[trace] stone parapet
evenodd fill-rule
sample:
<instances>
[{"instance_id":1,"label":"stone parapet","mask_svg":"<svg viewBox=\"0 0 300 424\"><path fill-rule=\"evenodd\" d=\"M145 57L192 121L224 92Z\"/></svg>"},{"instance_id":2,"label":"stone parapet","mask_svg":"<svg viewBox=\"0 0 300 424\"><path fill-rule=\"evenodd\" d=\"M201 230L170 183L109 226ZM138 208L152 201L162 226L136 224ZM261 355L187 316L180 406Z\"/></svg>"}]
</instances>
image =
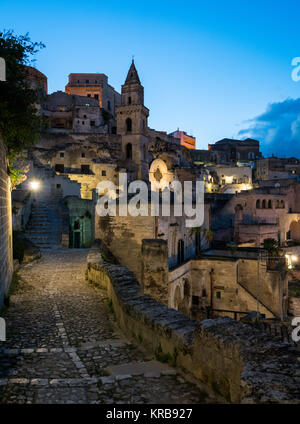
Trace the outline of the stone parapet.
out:
<instances>
[{"instance_id":1,"label":"stone parapet","mask_svg":"<svg viewBox=\"0 0 300 424\"><path fill-rule=\"evenodd\" d=\"M227 401L235 403L300 403L300 372L299 351L289 344L280 342L250 325L227 318L208 320L198 323L184 316L180 313L155 300L151 296L143 294L140 286L133 273L123 266L107 263L103 260L99 246L93 246L87 259L88 279L106 289L118 323L125 333L136 338L145 347L153 352L158 359L168 360L183 370L193 375L220 395Z\"/></svg>"}]
</instances>

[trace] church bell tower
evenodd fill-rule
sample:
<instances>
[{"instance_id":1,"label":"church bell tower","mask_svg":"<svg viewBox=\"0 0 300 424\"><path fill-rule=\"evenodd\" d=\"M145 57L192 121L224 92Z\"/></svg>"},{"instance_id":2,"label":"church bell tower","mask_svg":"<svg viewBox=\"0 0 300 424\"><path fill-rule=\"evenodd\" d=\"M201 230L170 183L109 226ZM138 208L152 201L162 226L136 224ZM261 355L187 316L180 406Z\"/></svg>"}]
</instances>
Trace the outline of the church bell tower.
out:
<instances>
[{"instance_id":1,"label":"church bell tower","mask_svg":"<svg viewBox=\"0 0 300 424\"><path fill-rule=\"evenodd\" d=\"M149 111L144 105L144 88L141 84L133 59L125 81L122 86L121 97L121 106L116 108L117 122L117 133L122 136L122 145L123 157L126 161L128 165L128 169L132 169L136 179L148 180L148 163L147 158L148 154L147 119L149 115Z\"/></svg>"}]
</instances>

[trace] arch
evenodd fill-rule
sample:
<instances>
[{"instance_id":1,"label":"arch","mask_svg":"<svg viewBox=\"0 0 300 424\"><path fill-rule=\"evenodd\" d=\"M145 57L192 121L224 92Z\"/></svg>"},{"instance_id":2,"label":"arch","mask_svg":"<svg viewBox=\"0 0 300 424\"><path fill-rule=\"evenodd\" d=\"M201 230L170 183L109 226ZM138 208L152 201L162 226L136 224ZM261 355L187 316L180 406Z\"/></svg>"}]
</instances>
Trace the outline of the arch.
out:
<instances>
[{"instance_id":1,"label":"arch","mask_svg":"<svg viewBox=\"0 0 300 424\"><path fill-rule=\"evenodd\" d=\"M190 294L190 285L187 279L185 279L184 282L183 290L184 298L189 298Z\"/></svg>"},{"instance_id":2,"label":"arch","mask_svg":"<svg viewBox=\"0 0 300 424\"><path fill-rule=\"evenodd\" d=\"M300 239L300 221L292 221L289 228L290 238L294 240L299 241Z\"/></svg>"},{"instance_id":3,"label":"arch","mask_svg":"<svg viewBox=\"0 0 300 424\"><path fill-rule=\"evenodd\" d=\"M132 130L132 122L131 118L127 118L126 121L126 132L131 132Z\"/></svg>"},{"instance_id":4,"label":"arch","mask_svg":"<svg viewBox=\"0 0 300 424\"><path fill-rule=\"evenodd\" d=\"M266 201L264 198L262 201L262 209L266 209Z\"/></svg>"},{"instance_id":5,"label":"arch","mask_svg":"<svg viewBox=\"0 0 300 424\"><path fill-rule=\"evenodd\" d=\"M256 202L256 209L260 209L261 208L261 204L260 199L257 199Z\"/></svg>"},{"instance_id":6,"label":"arch","mask_svg":"<svg viewBox=\"0 0 300 424\"><path fill-rule=\"evenodd\" d=\"M129 142L126 146L126 159L132 159L132 144L130 143Z\"/></svg>"},{"instance_id":7,"label":"arch","mask_svg":"<svg viewBox=\"0 0 300 424\"><path fill-rule=\"evenodd\" d=\"M178 284L175 290L174 297L174 305L175 309L179 310L178 309L179 305L180 304L182 300L180 287Z\"/></svg>"},{"instance_id":8,"label":"arch","mask_svg":"<svg viewBox=\"0 0 300 424\"><path fill-rule=\"evenodd\" d=\"M248 155L248 159L254 159L255 157L255 156L254 152L249 152Z\"/></svg>"},{"instance_id":9,"label":"arch","mask_svg":"<svg viewBox=\"0 0 300 424\"><path fill-rule=\"evenodd\" d=\"M272 204L272 200L270 198L268 201L268 209L272 209L273 208Z\"/></svg>"},{"instance_id":10,"label":"arch","mask_svg":"<svg viewBox=\"0 0 300 424\"><path fill-rule=\"evenodd\" d=\"M179 241L178 239L177 252L177 264L180 265L184 262L184 242L181 238Z\"/></svg>"}]
</instances>

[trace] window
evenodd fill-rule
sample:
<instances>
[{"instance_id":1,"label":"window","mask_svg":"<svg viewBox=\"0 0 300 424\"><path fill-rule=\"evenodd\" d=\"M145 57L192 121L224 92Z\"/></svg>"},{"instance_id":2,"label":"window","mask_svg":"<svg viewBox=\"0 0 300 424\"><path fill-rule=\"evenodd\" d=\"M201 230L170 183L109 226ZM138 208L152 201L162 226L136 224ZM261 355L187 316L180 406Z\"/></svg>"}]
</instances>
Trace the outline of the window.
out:
<instances>
[{"instance_id":1,"label":"window","mask_svg":"<svg viewBox=\"0 0 300 424\"><path fill-rule=\"evenodd\" d=\"M143 157L145 161L147 157L146 149L146 147L144 144L143 146Z\"/></svg>"},{"instance_id":2,"label":"window","mask_svg":"<svg viewBox=\"0 0 300 424\"><path fill-rule=\"evenodd\" d=\"M98 100L99 99L99 95L97 93L96 95L95 93L94 98Z\"/></svg>"},{"instance_id":3,"label":"window","mask_svg":"<svg viewBox=\"0 0 300 424\"><path fill-rule=\"evenodd\" d=\"M57 184L56 186L58 190L59 189L61 188L61 184Z\"/></svg>"},{"instance_id":4,"label":"window","mask_svg":"<svg viewBox=\"0 0 300 424\"><path fill-rule=\"evenodd\" d=\"M95 126L95 121L90 121L90 126L93 127Z\"/></svg>"},{"instance_id":5,"label":"window","mask_svg":"<svg viewBox=\"0 0 300 424\"><path fill-rule=\"evenodd\" d=\"M200 305L199 304L199 296L192 296L192 304L196 306Z\"/></svg>"},{"instance_id":6,"label":"window","mask_svg":"<svg viewBox=\"0 0 300 424\"><path fill-rule=\"evenodd\" d=\"M87 117L87 115L84 115L84 119L88 118Z\"/></svg>"},{"instance_id":7,"label":"window","mask_svg":"<svg viewBox=\"0 0 300 424\"><path fill-rule=\"evenodd\" d=\"M233 184L236 184L237 182L237 180L235 179L233 179Z\"/></svg>"},{"instance_id":8,"label":"window","mask_svg":"<svg viewBox=\"0 0 300 424\"><path fill-rule=\"evenodd\" d=\"M111 105L109 99L107 102L107 108L110 112L111 108Z\"/></svg>"},{"instance_id":9,"label":"window","mask_svg":"<svg viewBox=\"0 0 300 424\"><path fill-rule=\"evenodd\" d=\"M272 209L272 202L271 198L268 202L268 208L271 209Z\"/></svg>"},{"instance_id":10,"label":"window","mask_svg":"<svg viewBox=\"0 0 300 424\"><path fill-rule=\"evenodd\" d=\"M64 173L64 164L56 164L55 167L55 171L60 173Z\"/></svg>"},{"instance_id":11,"label":"window","mask_svg":"<svg viewBox=\"0 0 300 424\"><path fill-rule=\"evenodd\" d=\"M177 264L179 265L183 263L184 261L184 242L183 240L179 240L178 242L177 255Z\"/></svg>"},{"instance_id":12,"label":"window","mask_svg":"<svg viewBox=\"0 0 300 424\"><path fill-rule=\"evenodd\" d=\"M132 130L132 120L129 118L127 118L126 121L126 132L131 132Z\"/></svg>"},{"instance_id":13,"label":"window","mask_svg":"<svg viewBox=\"0 0 300 424\"><path fill-rule=\"evenodd\" d=\"M117 130L117 129L114 125L111 130L112 134L116 134Z\"/></svg>"},{"instance_id":14,"label":"window","mask_svg":"<svg viewBox=\"0 0 300 424\"><path fill-rule=\"evenodd\" d=\"M130 143L129 142L126 146L126 159L132 159L132 144Z\"/></svg>"},{"instance_id":15,"label":"window","mask_svg":"<svg viewBox=\"0 0 300 424\"><path fill-rule=\"evenodd\" d=\"M206 297L207 295L206 289L204 287L202 290L202 297Z\"/></svg>"},{"instance_id":16,"label":"window","mask_svg":"<svg viewBox=\"0 0 300 424\"><path fill-rule=\"evenodd\" d=\"M90 99L91 95L92 94L87 94L87 98L88 96Z\"/></svg>"},{"instance_id":17,"label":"window","mask_svg":"<svg viewBox=\"0 0 300 424\"><path fill-rule=\"evenodd\" d=\"M262 209L265 209L266 207L266 202L265 198L262 202Z\"/></svg>"},{"instance_id":18,"label":"window","mask_svg":"<svg viewBox=\"0 0 300 424\"><path fill-rule=\"evenodd\" d=\"M291 238L291 231L288 231L286 234L286 240L290 240Z\"/></svg>"},{"instance_id":19,"label":"window","mask_svg":"<svg viewBox=\"0 0 300 424\"><path fill-rule=\"evenodd\" d=\"M256 208L259 209L260 209L261 205L260 207L260 202L259 198L256 202Z\"/></svg>"},{"instance_id":20,"label":"window","mask_svg":"<svg viewBox=\"0 0 300 424\"><path fill-rule=\"evenodd\" d=\"M225 179L222 179L222 185L225 185Z\"/></svg>"},{"instance_id":21,"label":"window","mask_svg":"<svg viewBox=\"0 0 300 424\"><path fill-rule=\"evenodd\" d=\"M90 83L89 82L89 80L86 80L86 84Z\"/></svg>"},{"instance_id":22,"label":"window","mask_svg":"<svg viewBox=\"0 0 300 424\"><path fill-rule=\"evenodd\" d=\"M131 104L131 97L129 95L128 100L128 104Z\"/></svg>"},{"instance_id":23,"label":"window","mask_svg":"<svg viewBox=\"0 0 300 424\"><path fill-rule=\"evenodd\" d=\"M62 152L60 152L60 157L63 158L64 157L64 153Z\"/></svg>"},{"instance_id":24,"label":"window","mask_svg":"<svg viewBox=\"0 0 300 424\"><path fill-rule=\"evenodd\" d=\"M106 176L106 171L104 170L102 170L102 176Z\"/></svg>"},{"instance_id":25,"label":"window","mask_svg":"<svg viewBox=\"0 0 300 424\"><path fill-rule=\"evenodd\" d=\"M82 121L82 125L86 124L84 123L86 122Z\"/></svg>"},{"instance_id":26,"label":"window","mask_svg":"<svg viewBox=\"0 0 300 424\"><path fill-rule=\"evenodd\" d=\"M219 291L217 292L216 293L216 297L217 299L221 299L221 292Z\"/></svg>"},{"instance_id":27,"label":"window","mask_svg":"<svg viewBox=\"0 0 300 424\"><path fill-rule=\"evenodd\" d=\"M81 157L84 158L86 157L84 152L83 154L82 152Z\"/></svg>"},{"instance_id":28,"label":"window","mask_svg":"<svg viewBox=\"0 0 300 424\"><path fill-rule=\"evenodd\" d=\"M86 174L90 173L89 172L89 165L81 165L81 173Z\"/></svg>"}]
</instances>

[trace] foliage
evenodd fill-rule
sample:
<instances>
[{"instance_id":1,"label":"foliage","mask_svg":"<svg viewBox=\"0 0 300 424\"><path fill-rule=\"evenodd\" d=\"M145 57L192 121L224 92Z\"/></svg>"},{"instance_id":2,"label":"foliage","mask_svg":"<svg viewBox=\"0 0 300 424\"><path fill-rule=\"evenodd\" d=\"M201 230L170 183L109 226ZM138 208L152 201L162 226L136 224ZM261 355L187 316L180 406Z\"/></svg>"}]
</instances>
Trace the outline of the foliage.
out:
<instances>
[{"instance_id":1,"label":"foliage","mask_svg":"<svg viewBox=\"0 0 300 424\"><path fill-rule=\"evenodd\" d=\"M268 253L269 256L272 257L278 257L280 252L280 249L278 241L272 238L268 238L264 240L263 247Z\"/></svg>"},{"instance_id":2,"label":"foliage","mask_svg":"<svg viewBox=\"0 0 300 424\"><path fill-rule=\"evenodd\" d=\"M190 231L190 237L197 234L199 235L201 239L204 238L205 242L209 244L213 239L213 232L210 230L202 226L197 226L199 227L193 227Z\"/></svg>"},{"instance_id":3,"label":"foliage","mask_svg":"<svg viewBox=\"0 0 300 424\"><path fill-rule=\"evenodd\" d=\"M227 246L230 251L232 256L236 253L237 249L237 245L234 243L228 243Z\"/></svg>"},{"instance_id":4,"label":"foliage","mask_svg":"<svg viewBox=\"0 0 300 424\"><path fill-rule=\"evenodd\" d=\"M12 30L4 30L0 35L0 57L4 58L6 65L6 81L0 81L0 133L7 148L8 152L9 172L12 178L13 187L25 179L24 175L26 171L23 167L19 155L25 148L34 144L39 136L41 124L41 120L37 112L36 105L39 101L39 93L35 90L31 88L27 78L27 70L25 65L29 65L33 64L32 56L38 52L41 48L45 47L42 43L32 42L28 34L18 36L14 34Z\"/></svg>"}]
</instances>

